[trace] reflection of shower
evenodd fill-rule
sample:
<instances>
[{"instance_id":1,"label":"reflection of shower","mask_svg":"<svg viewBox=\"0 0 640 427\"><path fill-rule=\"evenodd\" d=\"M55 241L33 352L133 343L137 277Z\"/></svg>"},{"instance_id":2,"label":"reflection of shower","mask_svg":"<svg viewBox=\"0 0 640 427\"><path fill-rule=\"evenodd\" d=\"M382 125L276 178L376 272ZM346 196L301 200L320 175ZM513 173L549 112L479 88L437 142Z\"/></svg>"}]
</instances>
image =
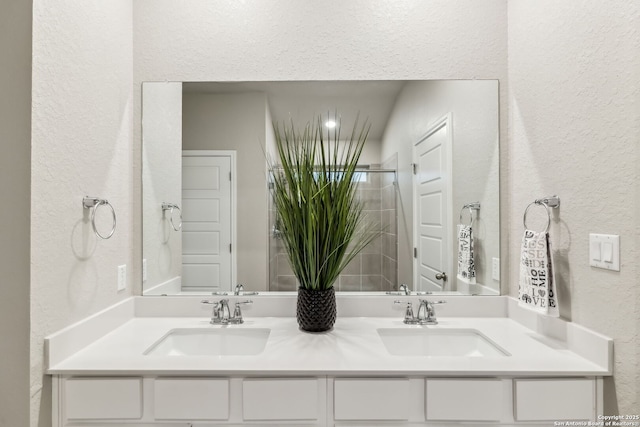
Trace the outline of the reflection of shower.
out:
<instances>
[{"instance_id":1,"label":"reflection of shower","mask_svg":"<svg viewBox=\"0 0 640 427\"><path fill-rule=\"evenodd\" d=\"M274 203L274 198L272 190L274 189L273 174L273 169L270 169L268 179L268 187L270 195L268 209L270 229L271 230L270 234L271 238L280 239L281 237L281 232L279 228L280 221L278 212L275 210Z\"/></svg>"},{"instance_id":2,"label":"reflection of shower","mask_svg":"<svg viewBox=\"0 0 640 427\"><path fill-rule=\"evenodd\" d=\"M375 169L368 166L360 167L354 178L358 182L357 196L365 205L364 212L371 221L380 225L383 234L362 251L345 269L336 282L335 286L337 291L378 291L395 290L397 286L397 228L395 170L383 169ZM269 291L296 291L297 283L289 264L280 229L278 214L274 207L273 192L268 202L269 216L268 232L269 236ZM273 190L273 170L269 170L268 189Z\"/></svg>"}]
</instances>

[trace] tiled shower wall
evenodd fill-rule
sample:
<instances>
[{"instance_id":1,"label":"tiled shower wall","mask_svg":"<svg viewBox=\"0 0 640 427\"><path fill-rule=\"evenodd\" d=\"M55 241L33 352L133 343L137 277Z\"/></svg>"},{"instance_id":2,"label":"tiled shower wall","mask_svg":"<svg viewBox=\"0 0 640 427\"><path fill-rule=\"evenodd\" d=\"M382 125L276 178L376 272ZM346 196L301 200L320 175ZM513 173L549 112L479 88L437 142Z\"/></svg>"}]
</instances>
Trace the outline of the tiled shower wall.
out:
<instances>
[{"instance_id":1,"label":"tiled shower wall","mask_svg":"<svg viewBox=\"0 0 640 427\"><path fill-rule=\"evenodd\" d=\"M365 203L365 212L368 219L381 227L382 234L357 255L343 271L334 285L337 291L384 291L397 289L397 247L395 181L395 171L373 169L361 172L362 179L358 186L358 197ZM269 291L295 291L297 287L297 281L291 270L288 259L282 240L278 238L274 226L276 217L271 201L269 220L270 227L269 254Z\"/></svg>"}]
</instances>

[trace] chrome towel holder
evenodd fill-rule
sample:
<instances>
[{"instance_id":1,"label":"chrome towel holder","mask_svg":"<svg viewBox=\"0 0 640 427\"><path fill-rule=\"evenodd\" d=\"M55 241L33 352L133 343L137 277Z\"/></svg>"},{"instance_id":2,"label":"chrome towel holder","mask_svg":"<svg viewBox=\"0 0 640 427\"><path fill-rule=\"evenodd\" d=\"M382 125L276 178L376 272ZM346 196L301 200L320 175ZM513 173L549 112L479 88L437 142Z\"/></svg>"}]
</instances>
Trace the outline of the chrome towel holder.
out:
<instances>
[{"instance_id":1,"label":"chrome towel holder","mask_svg":"<svg viewBox=\"0 0 640 427\"><path fill-rule=\"evenodd\" d=\"M547 223L546 227L543 232L544 233L548 232L550 226L551 220L551 212L549 208L555 209L560 207L560 198L556 195L545 197L546 198L537 199L530 203L525 210L523 217L523 224L526 230L528 228L526 222L527 213L530 208L534 205L538 205L544 207L547 213Z\"/></svg>"},{"instance_id":2,"label":"chrome towel holder","mask_svg":"<svg viewBox=\"0 0 640 427\"><path fill-rule=\"evenodd\" d=\"M182 216L180 207L176 204L169 203L165 202L162 203L162 207L163 215L168 209L169 211L169 220L172 227L174 231L180 231L182 226ZM173 215L175 209L179 212L180 223L176 226L174 222Z\"/></svg>"},{"instance_id":3,"label":"chrome towel holder","mask_svg":"<svg viewBox=\"0 0 640 427\"><path fill-rule=\"evenodd\" d=\"M85 196L83 199L83 209L91 209L91 222L93 230L97 237L106 240L112 237L114 233L116 228L117 220L115 211L113 207L108 200L95 197ZM106 236L101 234L98 230L96 226L95 219L96 212L100 206L107 206L110 208L112 215L112 227L110 231Z\"/></svg>"},{"instance_id":4,"label":"chrome towel holder","mask_svg":"<svg viewBox=\"0 0 640 427\"><path fill-rule=\"evenodd\" d=\"M473 223L473 210L479 211L480 209L480 202L473 202L465 204L462 206L459 217L459 223L462 224L462 219L463 213L465 209L468 209L470 217L469 225L470 227Z\"/></svg>"}]
</instances>

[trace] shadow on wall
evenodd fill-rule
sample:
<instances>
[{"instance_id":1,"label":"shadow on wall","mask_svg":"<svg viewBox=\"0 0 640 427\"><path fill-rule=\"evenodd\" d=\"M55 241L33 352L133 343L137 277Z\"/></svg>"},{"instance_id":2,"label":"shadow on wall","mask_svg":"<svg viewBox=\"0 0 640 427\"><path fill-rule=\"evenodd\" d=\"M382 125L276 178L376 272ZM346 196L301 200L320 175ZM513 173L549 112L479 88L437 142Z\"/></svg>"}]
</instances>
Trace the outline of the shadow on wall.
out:
<instances>
[{"instance_id":1,"label":"shadow on wall","mask_svg":"<svg viewBox=\"0 0 640 427\"><path fill-rule=\"evenodd\" d=\"M39 391L41 395L40 404L40 408L38 412L39 416L37 427L48 427L52 426L52 393L50 392L52 389L52 377L48 375L43 375L42 382L42 389ZM42 393L42 390L47 390L47 392ZM43 359L44 361L44 354Z\"/></svg>"},{"instance_id":2,"label":"shadow on wall","mask_svg":"<svg viewBox=\"0 0 640 427\"><path fill-rule=\"evenodd\" d=\"M555 232L556 238L555 240L552 233L552 242L563 242L565 247L553 249L553 261L555 264L555 274L557 298L560 306L560 316L568 321L572 321L571 264L569 258L572 242L570 229L565 221L557 219L558 212L554 212L555 216L551 233Z\"/></svg>"},{"instance_id":3,"label":"shadow on wall","mask_svg":"<svg viewBox=\"0 0 640 427\"><path fill-rule=\"evenodd\" d=\"M617 396L614 376L609 377L605 377L604 380L603 394L604 394L604 415L608 415L612 416L621 414L618 408L618 400ZM615 365L614 370L615 372Z\"/></svg>"}]
</instances>

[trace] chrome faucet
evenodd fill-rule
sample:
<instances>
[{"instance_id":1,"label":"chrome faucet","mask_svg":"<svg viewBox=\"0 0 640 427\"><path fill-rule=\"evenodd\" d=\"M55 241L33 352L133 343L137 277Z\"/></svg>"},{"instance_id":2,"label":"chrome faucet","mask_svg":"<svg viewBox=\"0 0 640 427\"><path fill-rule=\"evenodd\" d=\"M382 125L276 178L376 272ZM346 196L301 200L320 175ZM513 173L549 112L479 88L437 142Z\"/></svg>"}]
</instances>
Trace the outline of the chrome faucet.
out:
<instances>
[{"instance_id":1,"label":"chrome faucet","mask_svg":"<svg viewBox=\"0 0 640 427\"><path fill-rule=\"evenodd\" d=\"M435 311L434 305L439 304L443 304L447 301L436 301L420 300L420 304L417 317L416 318L417 323L423 325L434 325L438 324Z\"/></svg>"},{"instance_id":2,"label":"chrome faucet","mask_svg":"<svg viewBox=\"0 0 640 427\"><path fill-rule=\"evenodd\" d=\"M213 306L212 314L210 322L212 324L220 324L224 325L233 324L240 324L244 323L240 307L242 304L252 304L250 300L240 302L236 302L234 311L232 316L229 307L229 299L223 299L217 302L216 301L202 300L201 304L208 304Z\"/></svg>"},{"instance_id":3,"label":"chrome faucet","mask_svg":"<svg viewBox=\"0 0 640 427\"><path fill-rule=\"evenodd\" d=\"M434 325L438 324L435 314L434 305L446 303L446 301L434 301L420 300L420 304L417 316L414 316L413 310L411 302L406 302L405 312L403 321L405 324L418 325ZM394 304L401 304L405 303L404 301L396 300Z\"/></svg>"}]
</instances>

